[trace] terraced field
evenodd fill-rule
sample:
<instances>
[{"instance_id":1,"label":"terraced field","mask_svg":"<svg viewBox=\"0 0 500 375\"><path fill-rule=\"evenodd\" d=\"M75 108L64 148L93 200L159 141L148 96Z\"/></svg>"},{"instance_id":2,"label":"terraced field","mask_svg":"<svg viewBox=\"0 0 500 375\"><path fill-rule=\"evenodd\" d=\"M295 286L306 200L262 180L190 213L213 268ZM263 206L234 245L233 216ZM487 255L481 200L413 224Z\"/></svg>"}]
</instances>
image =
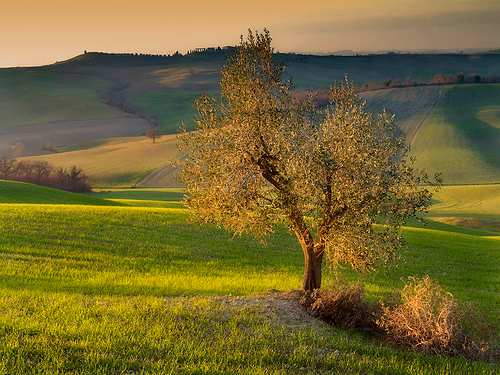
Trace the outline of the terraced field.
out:
<instances>
[{"instance_id":1,"label":"terraced field","mask_svg":"<svg viewBox=\"0 0 500 375\"><path fill-rule=\"evenodd\" d=\"M279 229L266 248L247 237L235 238L211 226L199 226L188 221L188 213L179 202L182 191L145 189L107 190L92 194L90 198L104 202L108 199L119 200L123 207L56 204L5 204L9 197L20 197L25 186L13 184L3 193L0 210L0 373L31 373L35 367L40 372L151 373L214 373L381 373L420 374L428 373L494 374L499 369L493 364L420 354L388 345L359 333L330 327L305 315L287 291L299 287L302 273L302 258L296 244L284 229ZM469 229L468 234L445 230L451 226L432 224L425 228L407 228L404 233L409 243L400 266L360 277L346 269L340 271L346 279L359 279L365 282L369 298L386 297L403 284L405 276L429 274L462 300L474 303L499 328L500 268L499 237L486 236ZM326 284L334 282L333 274L327 271ZM147 207L147 200L166 206ZM62 194L60 203L69 203Z\"/></svg>"}]
</instances>

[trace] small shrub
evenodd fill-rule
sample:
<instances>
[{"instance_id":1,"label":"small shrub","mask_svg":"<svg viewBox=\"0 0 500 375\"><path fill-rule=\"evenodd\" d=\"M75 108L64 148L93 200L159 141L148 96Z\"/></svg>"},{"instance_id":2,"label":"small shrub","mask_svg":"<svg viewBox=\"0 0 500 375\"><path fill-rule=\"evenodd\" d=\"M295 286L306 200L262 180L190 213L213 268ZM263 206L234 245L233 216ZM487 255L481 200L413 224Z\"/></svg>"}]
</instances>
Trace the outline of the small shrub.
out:
<instances>
[{"instance_id":1,"label":"small shrub","mask_svg":"<svg viewBox=\"0 0 500 375\"><path fill-rule=\"evenodd\" d=\"M453 296L427 276L422 279L412 279L410 283L405 286L401 292L401 303L391 307L382 306L382 315L377 321L378 326L385 332L389 339L398 344L407 346L430 353L450 355L463 355L473 358L486 358L490 353L487 340L482 337L486 331L478 328L482 325L476 314L471 314L471 310L462 308ZM465 333L469 327L469 332Z\"/></svg>"},{"instance_id":2,"label":"small shrub","mask_svg":"<svg viewBox=\"0 0 500 375\"><path fill-rule=\"evenodd\" d=\"M334 325L350 328L375 328L374 320L375 308L367 303L364 299L364 289L360 284L352 285L344 284L333 289L317 289L312 292L304 294L301 300L301 304L307 308L312 315Z\"/></svg>"}]
</instances>

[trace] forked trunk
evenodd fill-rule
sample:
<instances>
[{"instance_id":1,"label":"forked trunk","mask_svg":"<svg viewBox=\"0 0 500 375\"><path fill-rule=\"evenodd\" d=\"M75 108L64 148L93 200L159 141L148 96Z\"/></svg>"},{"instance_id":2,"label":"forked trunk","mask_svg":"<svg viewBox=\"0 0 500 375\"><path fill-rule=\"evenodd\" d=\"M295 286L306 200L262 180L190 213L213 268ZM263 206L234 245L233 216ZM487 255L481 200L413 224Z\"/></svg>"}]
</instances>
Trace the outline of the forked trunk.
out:
<instances>
[{"instance_id":1,"label":"forked trunk","mask_svg":"<svg viewBox=\"0 0 500 375\"><path fill-rule=\"evenodd\" d=\"M314 247L308 246L304 251L304 270L303 291L311 291L315 289L319 289L321 287L322 267L322 253L318 254L314 252Z\"/></svg>"}]
</instances>

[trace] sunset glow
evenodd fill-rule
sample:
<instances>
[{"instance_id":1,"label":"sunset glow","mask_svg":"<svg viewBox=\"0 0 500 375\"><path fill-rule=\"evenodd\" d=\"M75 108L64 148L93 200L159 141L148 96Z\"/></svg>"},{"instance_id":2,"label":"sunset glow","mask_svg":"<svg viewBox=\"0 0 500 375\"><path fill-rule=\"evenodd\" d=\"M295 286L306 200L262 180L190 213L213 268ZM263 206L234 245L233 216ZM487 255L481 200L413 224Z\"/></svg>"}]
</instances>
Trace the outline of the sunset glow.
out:
<instances>
[{"instance_id":1,"label":"sunset glow","mask_svg":"<svg viewBox=\"0 0 500 375\"><path fill-rule=\"evenodd\" d=\"M192 48L224 44L236 44L239 35L247 29L268 27L273 33L276 47L283 51L328 52L341 50L368 51L395 49L407 50L430 49L494 48L500 47L500 2L493 0L457 0L425 1L409 0L343 1L339 0L285 1L268 1L258 0L251 2L222 0L177 2L154 0L133 1L107 0L68 1L62 0L11 0L2 2L0 17L0 66L21 66L46 64L71 57L85 50L116 52L168 53Z\"/></svg>"}]
</instances>

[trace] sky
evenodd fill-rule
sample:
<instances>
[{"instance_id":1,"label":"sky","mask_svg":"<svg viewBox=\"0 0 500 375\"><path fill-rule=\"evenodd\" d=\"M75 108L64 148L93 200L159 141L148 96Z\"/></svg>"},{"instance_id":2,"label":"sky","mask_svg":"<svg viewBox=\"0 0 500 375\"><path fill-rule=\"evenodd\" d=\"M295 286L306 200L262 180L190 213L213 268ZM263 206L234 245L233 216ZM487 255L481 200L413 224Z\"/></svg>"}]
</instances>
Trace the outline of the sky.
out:
<instances>
[{"instance_id":1,"label":"sky","mask_svg":"<svg viewBox=\"0 0 500 375\"><path fill-rule=\"evenodd\" d=\"M234 45L248 28L259 29L266 27L271 31L276 49L284 51L323 53L345 50L360 51L489 48L500 48L500 0L259 0L63 0L0 0L0 67L45 65L72 57L85 51L163 53L187 50L198 47Z\"/></svg>"}]
</instances>

